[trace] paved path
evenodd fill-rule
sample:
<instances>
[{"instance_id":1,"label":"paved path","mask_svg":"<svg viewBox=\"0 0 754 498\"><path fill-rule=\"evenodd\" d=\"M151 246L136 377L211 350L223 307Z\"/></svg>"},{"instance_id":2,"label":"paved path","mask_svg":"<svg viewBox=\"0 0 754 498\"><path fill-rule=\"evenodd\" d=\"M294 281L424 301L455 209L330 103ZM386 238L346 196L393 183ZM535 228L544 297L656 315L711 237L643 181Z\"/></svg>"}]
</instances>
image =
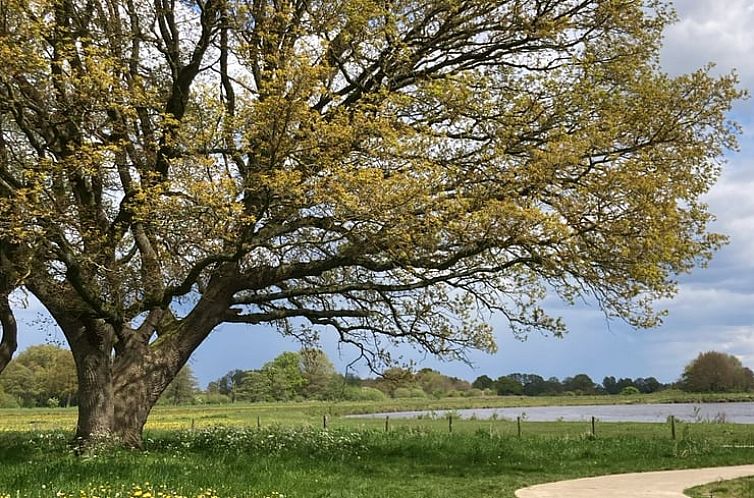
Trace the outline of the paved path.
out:
<instances>
[{"instance_id":1,"label":"paved path","mask_svg":"<svg viewBox=\"0 0 754 498\"><path fill-rule=\"evenodd\" d=\"M538 485L518 490L514 494L519 498L681 498L686 497L682 491L694 486L716 481L754 475L754 464L738 466L623 474L578 479Z\"/></svg>"}]
</instances>

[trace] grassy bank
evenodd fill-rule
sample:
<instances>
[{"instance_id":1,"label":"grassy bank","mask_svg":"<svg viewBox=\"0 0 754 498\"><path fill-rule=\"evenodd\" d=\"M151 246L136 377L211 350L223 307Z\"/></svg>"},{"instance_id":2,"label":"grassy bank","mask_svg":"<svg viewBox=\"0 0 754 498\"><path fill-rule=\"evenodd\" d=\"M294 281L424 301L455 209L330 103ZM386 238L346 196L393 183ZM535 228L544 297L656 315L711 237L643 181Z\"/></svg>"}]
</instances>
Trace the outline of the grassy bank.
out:
<instances>
[{"instance_id":1,"label":"grassy bank","mask_svg":"<svg viewBox=\"0 0 754 498\"><path fill-rule=\"evenodd\" d=\"M21 497L85 496L154 498L171 496L202 497L303 498L326 497L448 497L467 496L512 498L515 489L539 482L618 472L748 463L754 461L754 449L730 448L729 442L752 442L752 433L744 426L721 424L697 424L699 430L673 441L666 437L565 435L552 436L542 429L522 437L466 427L452 434L417 428L391 431L339 429L291 428L246 429L220 428L189 431L155 431L149 432L145 454L113 449L104 445L83 457L74 457L67 444L70 434L61 432L7 432L0 434L0 496ZM660 432L663 424L643 424L653 426Z\"/></svg>"}]
</instances>

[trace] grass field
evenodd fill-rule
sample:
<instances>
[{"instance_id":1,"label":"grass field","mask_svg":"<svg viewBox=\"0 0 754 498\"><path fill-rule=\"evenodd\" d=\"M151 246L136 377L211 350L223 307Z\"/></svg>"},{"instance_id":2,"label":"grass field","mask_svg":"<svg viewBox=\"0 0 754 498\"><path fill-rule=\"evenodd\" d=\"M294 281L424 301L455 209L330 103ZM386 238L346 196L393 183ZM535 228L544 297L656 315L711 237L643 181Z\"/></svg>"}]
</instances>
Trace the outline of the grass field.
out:
<instances>
[{"instance_id":1,"label":"grass field","mask_svg":"<svg viewBox=\"0 0 754 498\"><path fill-rule=\"evenodd\" d=\"M695 487L685 491L685 494L693 498L754 498L754 478L748 477L727 481L717 482L702 486Z\"/></svg>"},{"instance_id":2,"label":"grass field","mask_svg":"<svg viewBox=\"0 0 754 498\"><path fill-rule=\"evenodd\" d=\"M754 460L754 426L710 423L678 423L676 440L671 440L669 424L599 423L594 437L588 423L560 422L544 423L524 422L520 438L516 421L454 420L451 434L447 419L391 420L389 433L385 431L384 420L343 419L344 413L424 408L431 409L521 405L515 398L431 400L402 400L389 403L304 403L190 407L157 407L146 431L146 451L142 453L116 449L104 444L83 457L75 457L68 446L75 417L75 410L0 410L0 498L31 497L128 497L137 498L198 497L303 498L326 497L481 497L512 498L514 489L539 482L619 472L749 463ZM322 416L328 414L328 430L322 430ZM556 399L551 403L564 404L564 400Z\"/></svg>"}]
</instances>

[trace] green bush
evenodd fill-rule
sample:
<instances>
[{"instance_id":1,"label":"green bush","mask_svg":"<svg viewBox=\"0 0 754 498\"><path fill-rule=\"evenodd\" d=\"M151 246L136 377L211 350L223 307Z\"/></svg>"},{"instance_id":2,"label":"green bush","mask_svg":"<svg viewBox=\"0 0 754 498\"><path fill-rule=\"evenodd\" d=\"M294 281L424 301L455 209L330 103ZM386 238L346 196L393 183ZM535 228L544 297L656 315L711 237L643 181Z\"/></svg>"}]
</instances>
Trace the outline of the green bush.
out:
<instances>
[{"instance_id":1,"label":"green bush","mask_svg":"<svg viewBox=\"0 0 754 498\"><path fill-rule=\"evenodd\" d=\"M229 404L231 400L230 396L224 394L218 393L204 393L194 397L194 404Z\"/></svg>"},{"instance_id":2,"label":"green bush","mask_svg":"<svg viewBox=\"0 0 754 498\"><path fill-rule=\"evenodd\" d=\"M0 391L0 408L19 408L20 406L16 398L13 396L2 391Z\"/></svg>"},{"instance_id":3,"label":"green bush","mask_svg":"<svg viewBox=\"0 0 754 498\"><path fill-rule=\"evenodd\" d=\"M388 397L383 392L378 389L370 387L364 387L348 386L343 393L343 399L351 401L380 401L385 399Z\"/></svg>"},{"instance_id":4,"label":"green bush","mask_svg":"<svg viewBox=\"0 0 754 498\"><path fill-rule=\"evenodd\" d=\"M625 386L620 392L621 395L635 395L640 394L640 392L638 388L634 386Z\"/></svg>"},{"instance_id":5,"label":"green bush","mask_svg":"<svg viewBox=\"0 0 754 498\"><path fill-rule=\"evenodd\" d=\"M395 389L393 396L395 398L426 398L427 394L420 388L417 387L413 388L398 387L400 388Z\"/></svg>"}]
</instances>

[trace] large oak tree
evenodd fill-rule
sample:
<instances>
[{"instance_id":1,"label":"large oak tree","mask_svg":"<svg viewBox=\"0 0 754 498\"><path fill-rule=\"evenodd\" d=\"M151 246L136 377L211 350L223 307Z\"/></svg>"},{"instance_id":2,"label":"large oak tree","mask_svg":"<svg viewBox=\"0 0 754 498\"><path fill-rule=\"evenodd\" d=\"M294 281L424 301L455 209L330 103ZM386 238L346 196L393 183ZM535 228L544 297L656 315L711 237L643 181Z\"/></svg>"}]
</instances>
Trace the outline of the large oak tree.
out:
<instances>
[{"instance_id":1,"label":"large oak tree","mask_svg":"<svg viewBox=\"0 0 754 498\"><path fill-rule=\"evenodd\" d=\"M0 310L3 334L0 369L15 348L17 331L8 295L22 287L43 303L65 335L77 363L80 405L77 436L85 440L109 432L136 447L151 407L195 349L221 323L275 324L287 333L306 335L328 328L373 360L387 356L391 342L407 341L441 356L459 356L468 348L494 349L487 311L503 314L517 334L540 329L561 335L564 325L539 305L548 292L570 302L585 296L608 314L643 328L659 323L652 302L675 293L674 276L706 261L723 239L706 231L710 216L700 199L716 178L723 148L734 145L735 128L724 117L737 92L733 76L713 78L704 70L673 78L657 67L661 32L673 13L657 0L5 0L0 3Z\"/></svg>"}]
</instances>

